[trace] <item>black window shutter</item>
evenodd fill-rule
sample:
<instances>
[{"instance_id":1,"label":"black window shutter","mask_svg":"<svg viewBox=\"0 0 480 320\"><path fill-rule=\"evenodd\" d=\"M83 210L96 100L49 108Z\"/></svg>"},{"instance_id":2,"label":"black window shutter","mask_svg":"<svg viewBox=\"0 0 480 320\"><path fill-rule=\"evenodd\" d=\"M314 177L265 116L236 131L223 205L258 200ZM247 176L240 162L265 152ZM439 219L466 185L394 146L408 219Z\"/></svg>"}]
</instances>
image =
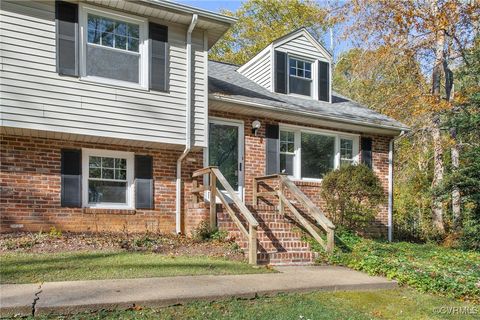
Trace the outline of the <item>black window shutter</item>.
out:
<instances>
[{"instance_id":1,"label":"black window shutter","mask_svg":"<svg viewBox=\"0 0 480 320\"><path fill-rule=\"evenodd\" d=\"M372 168L372 138L362 137L361 140L361 150L362 148L361 155L361 163L364 164L370 168Z\"/></svg>"},{"instance_id":2,"label":"black window shutter","mask_svg":"<svg viewBox=\"0 0 480 320\"><path fill-rule=\"evenodd\" d=\"M169 55L168 34L168 27L153 23L149 23L150 54L150 89L158 91L168 91L168 59Z\"/></svg>"},{"instance_id":3,"label":"black window shutter","mask_svg":"<svg viewBox=\"0 0 480 320\"><path fill-rule=\"evenodd\" d=\"M151 156L137 155L135 157L135 207L138 209L154 209L154 197L153 174L153 159Z\"/></svg>"},{"instance_id":4,"label":"black window shutter","mask_svg":"<svg viewBox=\"0 0 480 320\"><path fill-rule=\"evenodd\" d=\"M287 54L284 52L279 51L275 51L274 59L275 63L275 92L282 93L287 93L287 78L288 74L287 65Z\"/></svg>"},{"instance_id":5,"label":"black window shutter","mask_svg":"<svg viewBox=\"0 0 480 320\"><path fill-rule=\"evenodd\" d=\"M57 71L59 74L71 76L78 76L78 16L78 4L57 0L55 4L56 24L56 47Z\"/></svg>"},{"instance_id":6,"label":"black window shutter","mask_svg":"<svg viewBox=\"0 0 480 320\"><path fill-rule=\"evenodd\" d=\"M330 92L330 66L329 62L319 61L318 66L319 66L318 81L318 94L319 100L329 102L330 100L330 96L329 98Z\"/></svg>"},{"instance_id":7,"label":"black window shutter","mask_svg":"<svg viewBox=\"0 0 480 320\"><path fill-rule=\"evenodd\" d=\"M275 174L279 173L280 168L279 167L279 146L278 142L279 138L279 126L275 125L267 124L266 127L266 173L267 175L271 174Z\"/></svg>"},{"instance_id":8,"label":"black window shutter","mask_svg":"<svg viewBox=\"0 0 480 320\"><path fill-rule=\"evenodd\" d=\"M61 207L81 207L82 205L81 189L82 185L81 160L81 150L61 149Z\"/></svg>"}]
</instances>

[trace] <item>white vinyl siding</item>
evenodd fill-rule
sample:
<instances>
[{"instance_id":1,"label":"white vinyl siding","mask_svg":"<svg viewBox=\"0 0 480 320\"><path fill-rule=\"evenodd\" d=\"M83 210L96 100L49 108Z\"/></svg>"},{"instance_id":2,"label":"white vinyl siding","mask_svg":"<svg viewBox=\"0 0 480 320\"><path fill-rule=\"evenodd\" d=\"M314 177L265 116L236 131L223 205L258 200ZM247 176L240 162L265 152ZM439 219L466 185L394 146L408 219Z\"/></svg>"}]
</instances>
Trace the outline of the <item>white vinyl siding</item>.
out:
<instances>
[{"instance_id":1,"label":"white vinyl siding","mask_svg":"<svg viewBox=\"0 0 480 320\"><path fill-rule=\"evenodd\" d=\"M185 105L186 47L185 42L186 28L167 24L169 28L170 59L169 70L169 93L120 87L77 79L73 77L59 76L56 71L55 37L55 2L11 1L1 1L1 78L2 84L1 125L6 127L30 129L64 133L182 145L185 143ZM205 80L206 64L203 31L194 31L192 39L194 87L193 104L193 142L195 146L205 146L207 91ZM163 21L152 20L158 24Z\"/></svg>"},{"instance_id":2,"label":"white vinyl siding","mask_svg":"<svg viewBox=\"0 0 480 320\"><path fill-rule=\"evenodd\" d=\"M258 57L255 58L258 59L247 68L241 72L244 76L255 82L265 88L271 90L272 83L271 74L271 56L270 45L268 49L261 52Z\"/></svg>"},{"instance_id":3,"label":"white vinyl siding","mask_svg":"<svg viewBox=\"0 0 480 320\"><path fill-rule=\"evenodd\" d=\"M300 36L285 43L279 46L275 49L280 49L280 50L288 52L289 54L307 57L311 59L321 60L328 61L330 57L327 57L311 43L309 39L307 39L304 35L300 35Z\"/></svg>"}]
</instances>

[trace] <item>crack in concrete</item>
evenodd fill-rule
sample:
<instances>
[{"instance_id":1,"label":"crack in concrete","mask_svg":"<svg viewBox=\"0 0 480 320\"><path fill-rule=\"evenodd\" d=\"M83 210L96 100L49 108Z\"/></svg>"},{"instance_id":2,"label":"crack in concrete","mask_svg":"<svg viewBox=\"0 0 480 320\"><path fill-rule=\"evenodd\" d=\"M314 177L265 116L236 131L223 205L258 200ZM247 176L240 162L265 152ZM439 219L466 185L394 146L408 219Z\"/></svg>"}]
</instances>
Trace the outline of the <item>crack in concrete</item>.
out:
<instances>
[{"instance_id":1,"label":"crack in concrete","mask_svg":"<svg viewBox=\"0 0 480 320\"><path fill-rule=\"evenodd\" d=\"M32 303L32 317L35 317L36 309L36 305L40 297L39 295L43 292L42 288L43 282L39 284L38 290L40 291L38 291L34 294L35 296Z\"/></svg>"}]
</instances>

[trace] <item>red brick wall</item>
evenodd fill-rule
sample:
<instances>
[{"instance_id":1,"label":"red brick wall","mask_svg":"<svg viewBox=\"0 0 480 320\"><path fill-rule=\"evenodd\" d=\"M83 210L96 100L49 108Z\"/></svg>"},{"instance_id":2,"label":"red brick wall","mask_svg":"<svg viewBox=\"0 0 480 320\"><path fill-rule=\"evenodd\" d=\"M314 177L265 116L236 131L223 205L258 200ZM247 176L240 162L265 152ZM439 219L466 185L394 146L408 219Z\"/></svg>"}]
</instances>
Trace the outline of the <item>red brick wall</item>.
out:
<instances>
[{"instance_id":1,"label":"red brick wall","mask_svg":"<svg viewBox=\"0 0 480 320\"><path fill-rule=\"evenodd\" d=\"M42 230L46 231L52 226L67 231L111 231L142 232L146 231L175 232L175 183L176 161L181 151L171 150L117 146L16 136L2 136L1 149L0 184L1 188L1 231L23 230L34 231ZM92 148L134 152L154 156L155 210L89 210L78 208L61 208L60 203L60 152L61 148ZM267 123L277 123L269 119L216 112L211 112L211 116L243 120L245 131L245 199L247 204L252 204L252 193L253 177L265 175L265 128ZM208 213L203 206L190 206L191 196L189 192L191 185L191 175L194 170L203 167L203 152L197 152L189 155L196 162L184 161L182 174L184 182L183 207L187 209L183 218L182 225L186 234L190 234L202 219L208 218ZM373 140L373 169L381 180L386 193L388 189L388 149L389 137L371 136ZM319 206L324 207L319 195L320 182L297 182L301 189ZM385 202L369 233L386 233L387 215L387 206ZM250 129L253 120L259 120L262 125L255 136ZM24 225L19 229L12 229L12 225Z\"/></svg>"},{"instance_id":2,"label":"red brick wall","mask_svg":"<svg viewBox=\"0 0 480 320\"><path fill-rule=\"evenodd\" d=\"M175 231L175 201L176 161L182 151L109 145L16 136L5 136L1 137L0 179L1 195L1 231L5 232L17 230L30 231L46 231L53 226L64 231L87 231L142 232L147 231L171 233ZM153 210L104 210L98 209L64 208L60 206L60 190L61 186L60 165L62 148L88 148L135 152L137 154L149 155L153 156L155 196L154 202L155 206ZM182 173L184 181L184 188L183 205L190 200L191 175L193 171L202 167L202 152L191 153L188 157L197 161L184 161L184 167Z\"/></svg>"},{"instance_id":3,"label":"red brick wall","mask_svg":"<svg viewBox=\"0 0 480 320\"><path fill-rule=\"evenodd\" d=\"M245 171L245 200L247 204L252 204L253 177L265 175L265 165L266 161L265 148L265 129L267 124L277 124L278 122L271 119L223 112L210 111L210 116L244 121L245 151L245 159L244 163ZM372 144L372 149L373 169L381 181L386 194L388 193L388 153L390 137L373 135L367 135L373 139ZM315 182L298 181L296 183L300 188L314 203L320 207L324 207L324 203L320 197L320 193L321 183ZM379 213L371 228L367 233L385 235L387 231L387 200L381 207ZM258 131L256 137L251 131L251 122L258 119L261 123L261 127ZM305 125L303 124L294 122L282 121L282 123L294 125ZM307 125L314 128L333 130L330 128ZM356 132L347 131L351 133L358 133Z\"/></svg>"}]
</instances>

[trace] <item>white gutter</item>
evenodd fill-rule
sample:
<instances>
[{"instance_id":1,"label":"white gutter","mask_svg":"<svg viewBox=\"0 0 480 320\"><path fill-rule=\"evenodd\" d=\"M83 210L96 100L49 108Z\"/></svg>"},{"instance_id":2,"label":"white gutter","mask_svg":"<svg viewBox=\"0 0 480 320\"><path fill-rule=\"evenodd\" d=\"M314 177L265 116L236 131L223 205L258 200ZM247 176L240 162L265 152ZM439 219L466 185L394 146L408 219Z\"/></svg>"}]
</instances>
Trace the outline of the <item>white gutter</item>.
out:
<instances>
[{"instance_id":1,"label":"white gutter","mask_svg":"<svg viewBox=\"0 0 480 320\"><path fill-rule=\"evenodd\" d=\"M198 19L198 15L193 13L191 22L187 31L186 52L186 134L185 149L177 161L176 180L176 232L177 234L181 233L181 217L182 183L182 161L187 156L191 149L191 145L192 107L192 62L191 35Z\"/></svg>"},{"instance_id":2,"label":"white gutter","mask_svg":"<svg viewBox=\"0 0 480 320\"><path fill-rule=\"evenodd\" d=\"M389 147L388 162L389 163L388 170L388 219L387 223L388 231L388 241L391 242L393 241L393 157L394 139L391 139L389 143Z\"/></svg>"}]
</instances>

